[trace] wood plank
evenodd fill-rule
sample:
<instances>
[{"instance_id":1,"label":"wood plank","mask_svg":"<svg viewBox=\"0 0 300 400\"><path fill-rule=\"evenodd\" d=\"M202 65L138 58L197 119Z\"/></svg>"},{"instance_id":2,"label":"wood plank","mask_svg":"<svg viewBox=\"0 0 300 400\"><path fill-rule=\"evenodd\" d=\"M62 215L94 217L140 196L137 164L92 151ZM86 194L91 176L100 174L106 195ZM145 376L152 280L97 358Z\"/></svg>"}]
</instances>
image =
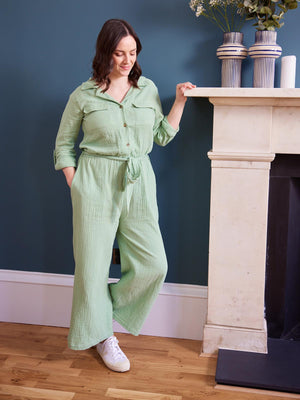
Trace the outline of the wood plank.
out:
<instances>
[{"instance_id":1,"label":"wood plank","mask_svg":"<svg viewBox=\"0 0 300 400\"><path fill-rule=\"evenodd\" d=\"M0 342L0 353L3 355L16 355L42 358L46 357L47 354L52 353L59 353L63 351L65 346L61 344L56 346L52 345L48 345L39 341L34 340L34 338L28 338L26 339L22 337L18 338L10 337L6 337L2 336Z\"/></svg>"},{"instance_id":2,"label":"wood plank","mask_svg":"<svg viewBox=\"0 0 300 400\"><path fill-rule=\"evenodd\" d=\"M65 392L58 390L48 390L36 388L19 386L6 385L0 384L0 395L8 395L28 397L31 399L60 400L70 400L73 398L75 393Z\"/></svg>"},{"instance_id":3,"label":"wood plank","mask_svg":"<svg viewBox=\"0 0 300 400\"><path fill-rule=\"evenodd\" d=\"M105 398L105 394L104 392L99 393L99 391L97 394L85 393L76 393L72 400L102 400Z\"/></svg>"},{"instance_id":4,"label":"wood plank","mask_svg":"<svg viewBox=\"0 0 300 400\"><path fill-rule=\"evenodd\" d=\"M61 373L68 376L79 376L81 372L81 369L71 368L72 360L64 360L67 362L59 363L61 362L43 361L38 359L26 357L15 356L9 356L5 362L2 365L1 370L8 370L12 371L29 369L31 376L35 376L37 372L38 373L45 372L52 373Z\"/></svg>"},{"instance_id":5,"label":"wood plank","mask_svg":"<svg viewBox=\"0 0 300 400\"><path fill-rule=\"evenodd\" d=\"M0 382L1 384L10 385L16 385L20 386L33 387L35 386L37 382L35 379L30 379L32 378L27 379L23 377L15 375L11 370L7 370L1 369L0 372ZM0 399L2 400L1 397L0 395Z\"/></svg>"},{"instance_id":6,"label":"wood plank","mask_svg":"<svg viewBox=\"0 0 300 400\"><path fill-rule=\"evenodd\" d=\"M109 388L106 393L105 396L119 399L130 400L182 400L182 396L155 393L136 391L120 389Z\"/></svg>"},{"instance_id":7,"label":"wood plank","mask_svg":"<svg viewBox=\"0 0 300 400\"><path fill-rule=\"evenodd\" d=\"M214 386L216 390L217 390L246 393L251 394L256 394L270 396L279 397L282 399L300 399L300 395L299 394L284 392L286 393L275 391L269 390L257 389L242 387L233 386L227 385L218 384Z\"/></svg>"},{"instance_id":8,"label":"wood plank","mask_svg":"<svg viewBox=\"0 0 300 400\"><path fill-rule=\"evenodd\" d=\"M42 362L43 358L23 356L21 355L8 355L3 363L3 364L5 368L10 367L16 366L23 367L34 367L38 365Z\"/></svg>"}]
</instances>

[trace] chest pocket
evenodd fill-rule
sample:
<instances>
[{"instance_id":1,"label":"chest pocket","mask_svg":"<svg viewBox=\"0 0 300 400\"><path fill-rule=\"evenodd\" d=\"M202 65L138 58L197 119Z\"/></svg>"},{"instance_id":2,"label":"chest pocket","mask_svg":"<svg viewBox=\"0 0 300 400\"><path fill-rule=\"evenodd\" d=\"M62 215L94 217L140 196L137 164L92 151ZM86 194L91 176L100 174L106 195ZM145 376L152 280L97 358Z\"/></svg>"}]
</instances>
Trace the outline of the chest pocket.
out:
<instances>
[{"instance_id":1,"label":"chest pocket","mask_svg":"<svg viewBox=\"0 0 300 400\"><path fill-rule=\"evenodd\" d=\"M111 114L108 109L108 106L104 104L97 104L91 103L84 106L83 128L88 131L99 131L106 130L110 125Z\"/></svg>"},{"instance_id":2,"label":"chest pocket","mask_svg":"<svg viewBox=\"0 0 300 400\"><path fill-rule=\"evenodd\" d=\"M153 106L142 104L134 103L132 104L133 108L133 112L135 124L135 126L145 126L145 125L153 127L155 124L155 110Z\"/></svg>"},{"instance_id":3,"label":"chest pocket","mask_svg":"<svg viewBox=\"0 0 300 400\"><path fill-rule=\"evenodd\" d=\"M88 104L84 106L84 113L85 117L92 113L97 112L106 111L108 109L107 105L103 104L98 104L88 103Z\"/></svg>"}]
</instances>

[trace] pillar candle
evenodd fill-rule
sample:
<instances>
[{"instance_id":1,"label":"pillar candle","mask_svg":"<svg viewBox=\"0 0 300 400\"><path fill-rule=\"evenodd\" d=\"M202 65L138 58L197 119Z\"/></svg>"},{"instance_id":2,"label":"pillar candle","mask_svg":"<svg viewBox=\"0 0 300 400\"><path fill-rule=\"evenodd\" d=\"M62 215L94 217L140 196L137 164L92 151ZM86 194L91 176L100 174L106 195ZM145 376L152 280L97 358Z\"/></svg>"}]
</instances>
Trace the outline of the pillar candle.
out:
<instances>
[{"instance_id":1,"label":"pillar candle","mask_svg":"<svg viewBox=\"0 0 300 400\"><path fill-rule=\"evenodd\" d=\"M296 56L292 55L288 56L282 57L281 62L281 78L280 87L283 88L295 88L296 67Z\"/></svg>"}]
</instances>

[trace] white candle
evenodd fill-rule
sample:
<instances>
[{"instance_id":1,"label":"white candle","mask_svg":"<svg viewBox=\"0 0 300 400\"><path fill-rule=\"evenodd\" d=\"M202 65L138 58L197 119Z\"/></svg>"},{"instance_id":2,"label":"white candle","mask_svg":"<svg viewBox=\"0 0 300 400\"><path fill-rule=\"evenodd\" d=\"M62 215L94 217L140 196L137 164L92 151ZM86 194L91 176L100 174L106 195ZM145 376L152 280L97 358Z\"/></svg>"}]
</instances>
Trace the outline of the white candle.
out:
<instances>
[{"instance_id":1,"label":"white candle","mask_svg":"<svg viewBox=\"0 0 300 400\"><path fill-rule=\"evenodd\" d=\"M281 78L280 87L283 88L295 88L296 67L296 56L292 55L288 56L282 57L281 62Z\"/></svg>"}]
</instances>

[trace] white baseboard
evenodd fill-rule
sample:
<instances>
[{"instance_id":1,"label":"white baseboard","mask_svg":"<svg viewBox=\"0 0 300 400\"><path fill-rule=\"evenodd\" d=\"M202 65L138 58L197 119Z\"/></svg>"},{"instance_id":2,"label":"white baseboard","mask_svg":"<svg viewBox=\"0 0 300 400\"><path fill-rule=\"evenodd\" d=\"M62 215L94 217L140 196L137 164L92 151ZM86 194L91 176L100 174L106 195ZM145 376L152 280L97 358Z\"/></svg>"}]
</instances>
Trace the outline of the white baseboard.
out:
<instances>
[{"instance_id":1,"label":"white baseboard","mask_svg":"<svg viewBox=\"0 0 300 400\"><path fill-rule=\"evenodd\" d=\"M74 275L69 275L23 271L7 270L0 269L0 321L44 325L69 327L72 299L73 283ZM164 283L159 295L143 327L141 334L148 335L180 338L202 340L207 308L207 286L168 283ZM126 332L127 331L114 321L114 332ZM109 280L113 282L114 278Z\"/></svg>"}]
</instances>

